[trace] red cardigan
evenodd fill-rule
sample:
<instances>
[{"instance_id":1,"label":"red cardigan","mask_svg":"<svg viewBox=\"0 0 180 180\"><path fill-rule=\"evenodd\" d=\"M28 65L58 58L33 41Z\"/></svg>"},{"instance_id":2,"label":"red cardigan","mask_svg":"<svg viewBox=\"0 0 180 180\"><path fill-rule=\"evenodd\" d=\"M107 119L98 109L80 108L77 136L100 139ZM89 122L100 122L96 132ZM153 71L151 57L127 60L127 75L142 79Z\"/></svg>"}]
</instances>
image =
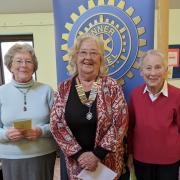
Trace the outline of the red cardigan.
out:
<instances>
[{"instance_id":1,"label":"red cardigan","mask_svg":"<svg viewBox=\"0 0 180 180\"><path fill-rule=\"evenodd\" d=\"M146 163L163 164L170 164L180 160L180 89L168 84L168 98L161 93L158 99L152 102L147 92L143 94L145 86L141 86L133 90L130 100L129 107L129 142L129 147L131 152L136 160Z\"/></svg>"}]
</instances>

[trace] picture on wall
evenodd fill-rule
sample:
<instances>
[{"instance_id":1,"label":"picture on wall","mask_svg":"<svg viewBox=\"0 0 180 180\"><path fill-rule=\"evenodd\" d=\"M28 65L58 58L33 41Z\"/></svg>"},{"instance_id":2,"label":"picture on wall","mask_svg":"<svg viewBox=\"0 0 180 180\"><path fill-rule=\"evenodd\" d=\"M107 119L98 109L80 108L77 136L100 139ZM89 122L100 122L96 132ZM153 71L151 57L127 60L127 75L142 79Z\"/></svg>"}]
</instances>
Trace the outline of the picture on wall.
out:
<instances>
[{"instance_id":1,"label":"picture on wall","mask_svg":"<svg viewBox=\"0 0 180 180\"><path fill-rule=\"evenodd\" d=\"M180 78L180 45L169 45L168 54L168 77L169 79Z\"/></svg>"}]
</instances>

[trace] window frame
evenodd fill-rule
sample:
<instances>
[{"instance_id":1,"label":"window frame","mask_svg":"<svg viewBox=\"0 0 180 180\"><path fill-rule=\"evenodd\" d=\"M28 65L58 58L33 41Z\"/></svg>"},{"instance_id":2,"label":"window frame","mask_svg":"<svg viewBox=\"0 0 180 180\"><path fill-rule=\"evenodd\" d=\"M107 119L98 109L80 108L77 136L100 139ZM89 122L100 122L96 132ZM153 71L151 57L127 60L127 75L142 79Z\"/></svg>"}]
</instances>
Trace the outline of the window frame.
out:
<instances>
[{"instance_id":1,"label":"window frame","mask_svg":"<svg viewBox=\"0 0 180 180\"><path fill-rule=\"evenodd\" d=\"M32 41L33 46L34 46L33 35L34 34L19 34L15 35L0 35L0 85L4 84L5 82L5 77L3 65L3 58L1 48L2 50L1 44L5 42L17 42L18 44L18 41ZM35 80L36 78L36 73L35 75Z\"/></svg>"}]
</instances>

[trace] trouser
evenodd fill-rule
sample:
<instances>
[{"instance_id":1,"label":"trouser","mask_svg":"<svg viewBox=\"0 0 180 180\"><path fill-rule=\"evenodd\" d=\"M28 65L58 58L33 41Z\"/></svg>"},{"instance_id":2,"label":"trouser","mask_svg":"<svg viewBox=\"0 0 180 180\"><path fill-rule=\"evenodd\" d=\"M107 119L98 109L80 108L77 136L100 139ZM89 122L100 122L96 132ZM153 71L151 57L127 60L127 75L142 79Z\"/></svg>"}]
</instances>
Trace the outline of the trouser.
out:
<instances>
[{"instance_id":1,"label":"trouser","mask_svg":"<svg viewBox=\"0 0 180 180\"><path fill-rule=\"evenodd\" d=\"M65 158L63 153L60 149L60 174L61 180L68 180L67 170L65 160Z\"/></svg>"},{"instance_id":2,"label":"trouser","mask_svg":"<svg viewBox=\"0 0 180 180\"><path fill-rule=\"evenodd\" d=\"M163 165L165 164L151 164L145 163L135 160L134 159L134 164L135 172L137 179L138 180L178 180L179 168L180 163L179 161L175 163L171 164Z\"/></svg>"},{"instance_id":3,"label":"trouser","mask_svg":"<svg viewBox=\"0 0 180 180\"><path fill-rule=\"evenodd\" d=\"M3 180L2 170L0 168L0 180Z\"/></svg>"},{"instance_id":4,"label":"trouser","mask_svg":"<svg viewBox=\"0 0 180 180\"><path fill-rule=\"evenodd\" d=\"M120 180L130 180L130 173L128 169L127 169L126 173L122 174L119 179Z\"/></svg>"}]
</instances>

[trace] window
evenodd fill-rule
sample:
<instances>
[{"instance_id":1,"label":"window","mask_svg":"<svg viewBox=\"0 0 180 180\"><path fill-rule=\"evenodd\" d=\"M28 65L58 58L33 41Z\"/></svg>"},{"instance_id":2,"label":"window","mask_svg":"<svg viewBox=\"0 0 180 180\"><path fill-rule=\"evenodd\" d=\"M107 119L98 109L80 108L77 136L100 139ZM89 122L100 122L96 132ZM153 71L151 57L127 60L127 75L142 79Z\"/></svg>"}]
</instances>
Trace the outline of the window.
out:
<instances>
[{"instance_id":1,"label":"window","mask_svg":"<svg viewBox=\"0 0 180 180\"><path fill-rule=\"evenodd\" d=\"M33 46L33 36L32 34L30 35L0 35L0 85L3 84L7 83L11 81L12 75L9 71L4 64L4 56L10 47L16 43L21 43L19 44L26 43L27 43ZM34 73L34 77L36 80L36 76Z\"/></svg>"}]
</instances>

